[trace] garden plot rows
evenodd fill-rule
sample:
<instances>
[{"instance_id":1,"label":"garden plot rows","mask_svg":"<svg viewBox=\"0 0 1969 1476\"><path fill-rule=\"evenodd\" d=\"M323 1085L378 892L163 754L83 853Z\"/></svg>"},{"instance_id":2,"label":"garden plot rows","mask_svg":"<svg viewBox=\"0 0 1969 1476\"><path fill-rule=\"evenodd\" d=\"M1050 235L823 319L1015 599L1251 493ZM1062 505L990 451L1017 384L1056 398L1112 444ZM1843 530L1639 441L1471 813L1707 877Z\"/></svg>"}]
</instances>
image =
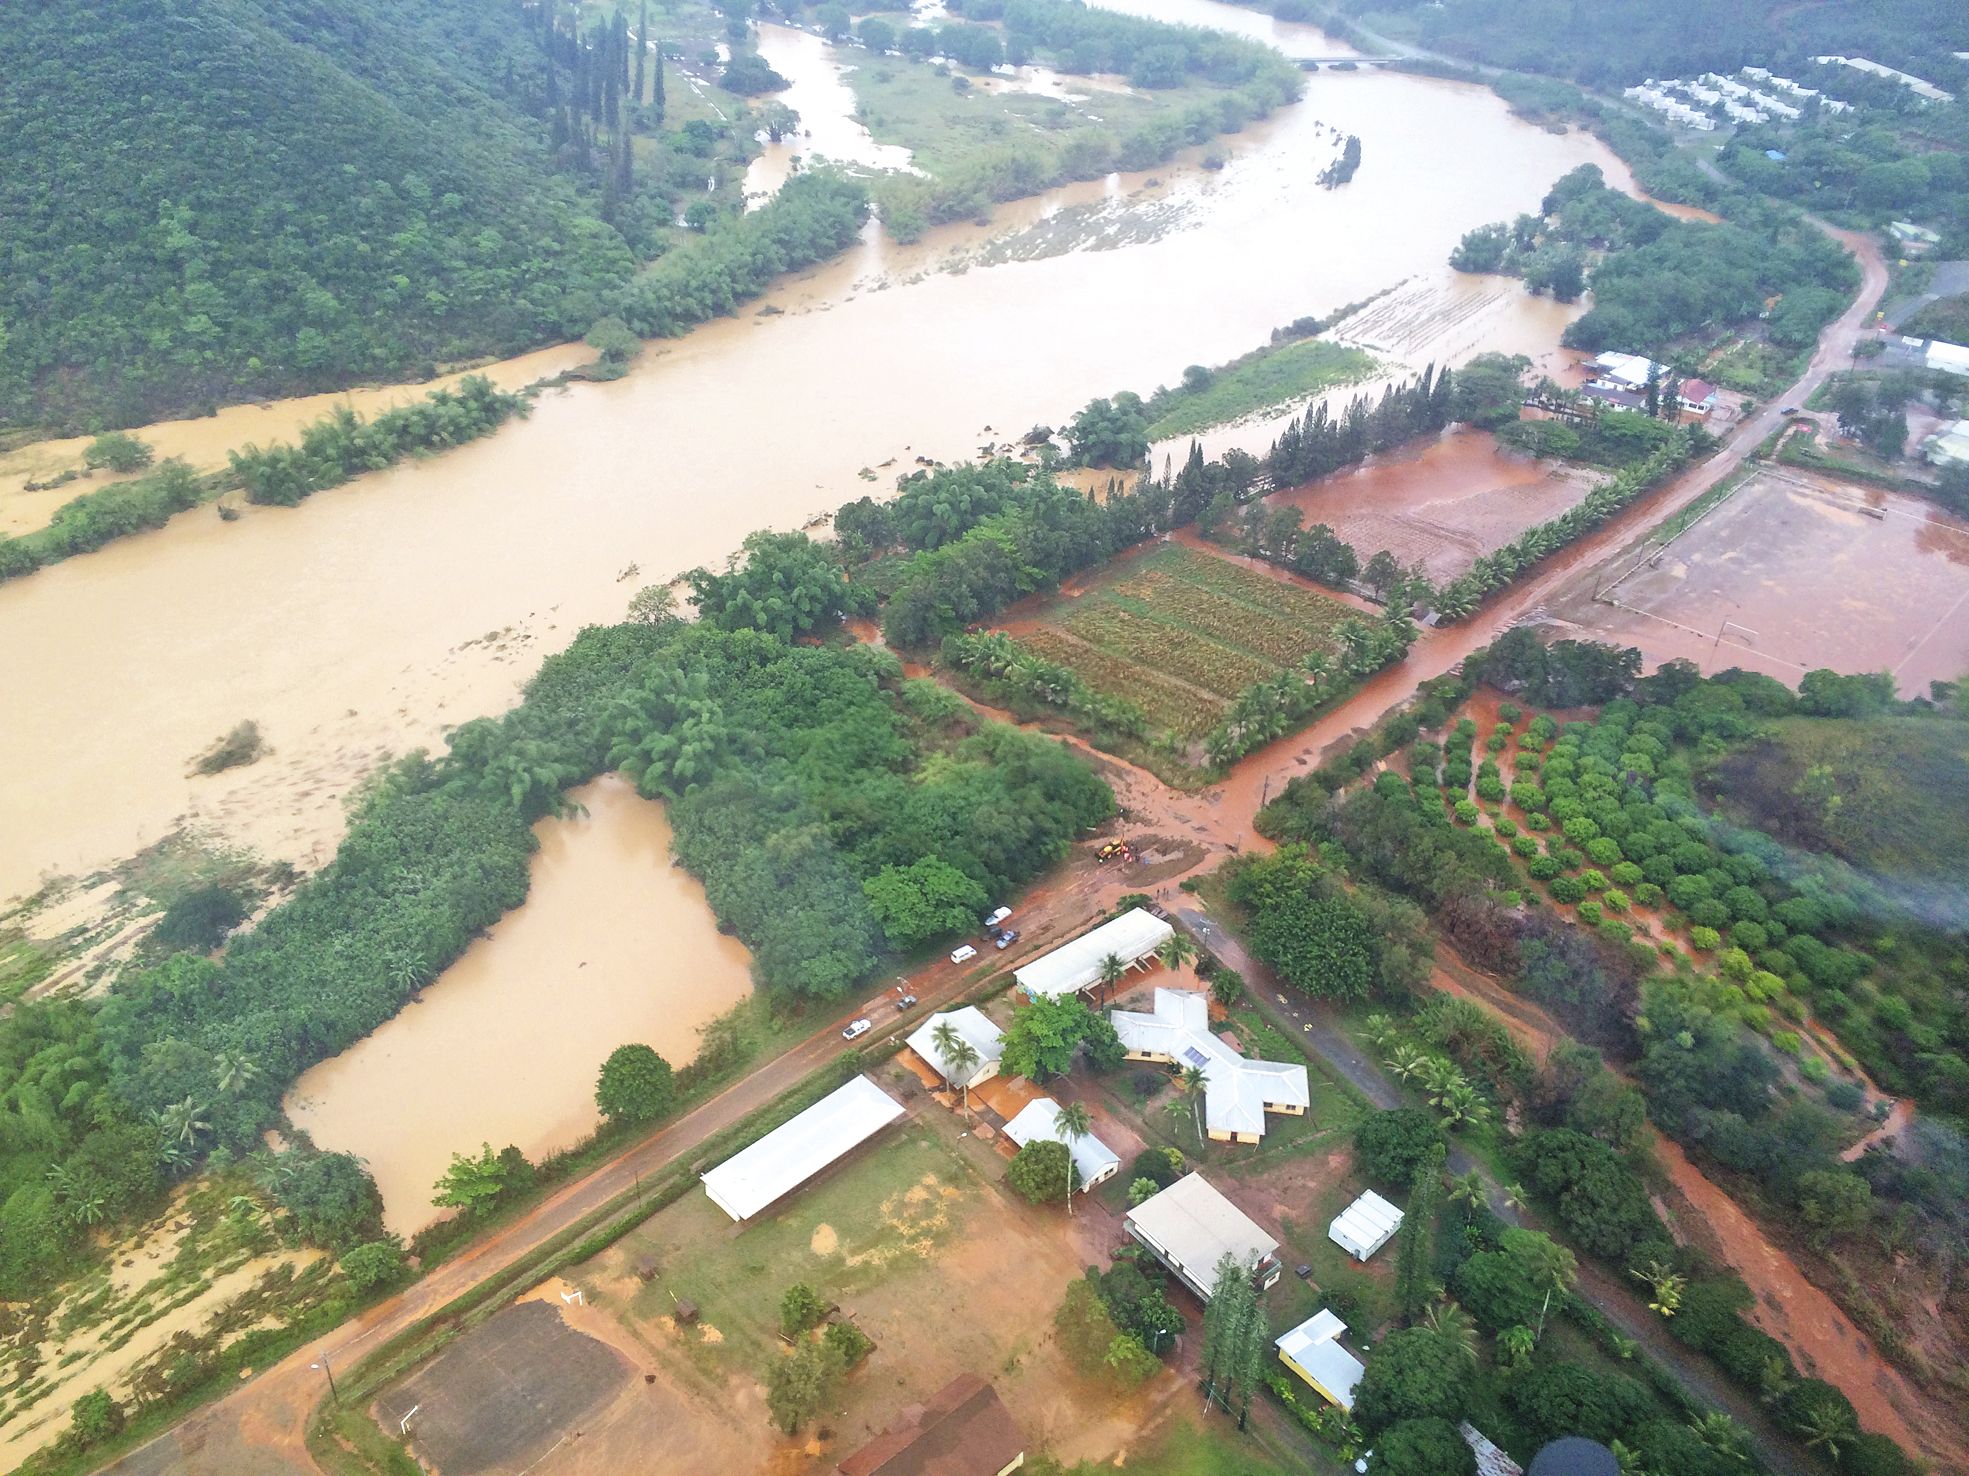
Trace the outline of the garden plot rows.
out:
<instances>
[{"instance_id":1,"label":"garden plot rows","mask_svg":"<svg viewBox=\"0 0 1969 1476\"><path fill-rule=\"evenodd\" d=\"M1039 611L1037 628L1018 637L1033 652L1071 669L1094 689L1138 705L1154 725L1187 739L1215 727L1240 692L1297 664L1310 652L1332 648L1334 632L1350 611L1321 595L1184 546L1171 545L1129 565L1124 577Z\"/></svg>"}]
</instances>

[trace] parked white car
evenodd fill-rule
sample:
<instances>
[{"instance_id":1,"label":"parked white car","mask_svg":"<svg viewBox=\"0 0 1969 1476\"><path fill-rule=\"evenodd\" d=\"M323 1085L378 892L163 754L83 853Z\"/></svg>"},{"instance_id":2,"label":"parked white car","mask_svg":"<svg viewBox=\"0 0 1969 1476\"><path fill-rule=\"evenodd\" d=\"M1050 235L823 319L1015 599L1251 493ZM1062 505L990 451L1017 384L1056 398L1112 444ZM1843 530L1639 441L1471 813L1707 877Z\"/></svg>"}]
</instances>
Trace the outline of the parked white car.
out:
<instances>
[{"instance_id":1,"label":"parked white car","mask_svg":"<svg viewBox=\"0 0 1969 1476\"><path fill-rule=\"evenodd\" d=\"M978 951L975 946L966 944L952 951L949 957L952 964L962 964L977 956Z\"/></svg>"}]
</instances>

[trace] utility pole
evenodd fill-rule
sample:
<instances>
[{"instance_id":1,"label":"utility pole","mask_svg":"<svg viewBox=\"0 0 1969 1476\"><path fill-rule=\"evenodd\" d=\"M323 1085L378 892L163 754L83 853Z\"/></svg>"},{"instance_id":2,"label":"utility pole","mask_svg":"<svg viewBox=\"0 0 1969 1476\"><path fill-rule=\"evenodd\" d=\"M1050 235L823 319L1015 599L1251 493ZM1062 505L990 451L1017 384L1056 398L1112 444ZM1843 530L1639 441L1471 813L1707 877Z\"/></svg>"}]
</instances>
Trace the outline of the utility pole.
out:
<instances>
[{"instance_id":1,"label":"utility pole","mask_svg":"<svg viewBox=\"0 0 1969 1476\"><path fill-rule=\"evenodd\" d=\"M318 1350L318 1362L310 1366L321 1369L327 1377L332 1400L339 1404L339 1394L334 1379L328 1356L324 1350Z\"/></svg>"}]
</instances>

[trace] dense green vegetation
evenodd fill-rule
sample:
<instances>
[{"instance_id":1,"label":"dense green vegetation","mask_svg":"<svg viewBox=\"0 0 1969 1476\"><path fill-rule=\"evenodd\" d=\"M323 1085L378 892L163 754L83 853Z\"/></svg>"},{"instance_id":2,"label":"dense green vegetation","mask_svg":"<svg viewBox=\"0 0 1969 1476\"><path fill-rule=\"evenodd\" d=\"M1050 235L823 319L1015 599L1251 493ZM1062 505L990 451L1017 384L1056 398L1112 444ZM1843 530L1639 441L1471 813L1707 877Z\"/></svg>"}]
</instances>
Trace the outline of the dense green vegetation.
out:
<instances>
[{"instance_id":1,"label":"dense green vegetation","mask_svg":"<svg viewBox=\"0 0 1969 1476\"><path fill-rule=\"evenodd\" d=\"M1482 677L1539 706L1606 704L1596 722L1559 725L1542 716L1521 732L1511 802L1530 830L1464 828L1480 813L1469 787L1496 812L1505 792L1490 761L1472 771L1473 722L1411 752L1414 783L1390 772L1334 801L1344 771L1294 782L1260 819L1267 835L1311 843L1352 877L1416 897L1470 961L1498 972L1635 1073L1640 1089L1615 1089L1590 1051L1549 1063L1565 1080L1531 1087L1522 1070L1487 1052L1449 1052L1498 1105L1517 1101L1546 1127L1524 1142L1518 1167L1583 1248L1645 1280L1664 1268L1695 1288L1735 1284L1669 1243L1648 1202L1637 1106L1814 1251L1837 1244L1847 1307L1888 1349L1906 1351L1894 1287L1916 1276L1927 1286L1969 1239L1959 1197L1969 1182L1969 1147L1945 1121L1929 1121L1914 1155L1875 1148L1850 1167L1839 1159L1865 1092L1804 1049L1788 1022L1813 1015L1833 1026L1877 1080L1945 1115L1969 1109L1969 1020L1952 985L1969 966L1952 879L1923 848L1960 825L1963 723L1940 711L1896 709L1889 681L1814 673L1796 695L1770 679L1733 671L1705 681L1683 662L1639 680L1637 653L1566 643L1547 650L1521 630L1471 664ZM1740 1322L1736 1302L1720 1322L1674 1324L1746 1386L1806 1404L1823 1396L1792 1370L1782 1348ZM1893 885L1798 847L1843 787L1859 809L1881 812L1879 831L1851 830L1839 845L1889 850L1909 836ZM1741 775L1748 818L1789 818L1792 845L1704 808L1698 800L1697 759L1712 765L1700 782L1722 788ZM1621 918L1630 894L1694 940L1691 954L1656 947ZM1515 849L1560 904L1580 903L1577 923L1524 902ZM1889 1244L1902 1259L1900 1277L1859 1271ZM1933 793L1946 813L1924 829L1912 809ZM1909 730L1868 748L1868 731Z\"/></svg>"},{"instance_id":2,"label":"dense green vegetation","mask_svg":"<svg viewBox=\"0 0 1969 1476\"><path fill-rule=\"evenodd\" d=\"M1510 271L1525 278L1529 287L1569 300L1590 283L1594 307L1568 327L1563 341L1570 347L1640 353L1672 364L1687 338L1760 319L1770 298L1780 299L1767 321L1770 342L1791 352L1807 350L1858 287L1858 270L1842 246L1794 215L1750 198L1733 196L1723 225L1679 220L1607 186L1597 166L1583 165L1563 177L1544 198L1539 215L1468 232L1450 260L1461 271Z\"/></svg>"},{"instance_id":3,"label":"dense green vegetation","mask_svg":"<svg viewBox=\"0 0 1969 1476\"><path fill-rule=\"evenodd\" d=\"M238 396L286 394L413 370L428 361L507 352L582 332L630 269L633 251L577 176L557 171L535 109L543 104L546 59L519 6L436 0L410 7L351 0L328 26L301 0L139 0L65 8L9 7L0 21L0 46L14 61L13 83L0 103L0 148L10 161L0 197L0 414L7 423L128 424Z\"/></svg>"},{"instance_id":4,"label":"dense green vegetation","mask_svg":"<svg viewBox=\"0 0 1969 1476\"><path fill-rule=\"evenodd\" d=\"M835 998L885 962L890 946L874 896L931 885L920 864L933 857L980 893L998 896L1060 859L1072 834L1112 813L1112 797L1086 766L1058 745L921 702L893 659L862 649L795 647L759 630L665 621L589 631L546 664L513 714L462 725L443 760L414 756L394 767L367 795L335 860L216 960L185 951L125 979L100 1007L58 1002L18 1008L0 1023L1 1294L16 1296L53 1274L85 1226L121 1218L150 1200L168 1169L184 1169L215 1145L241 1152L279 1118L281 1094L301 1071L374 1030L526 893L533 821L559 806L561 790L609 767L627 770L646 794L671 796L677 856L702 879L719 919L752 948L760 985L780 999ZM649 1106L645 1091L619 1100L630 1114Z\"/></svg>"}]
</instances>

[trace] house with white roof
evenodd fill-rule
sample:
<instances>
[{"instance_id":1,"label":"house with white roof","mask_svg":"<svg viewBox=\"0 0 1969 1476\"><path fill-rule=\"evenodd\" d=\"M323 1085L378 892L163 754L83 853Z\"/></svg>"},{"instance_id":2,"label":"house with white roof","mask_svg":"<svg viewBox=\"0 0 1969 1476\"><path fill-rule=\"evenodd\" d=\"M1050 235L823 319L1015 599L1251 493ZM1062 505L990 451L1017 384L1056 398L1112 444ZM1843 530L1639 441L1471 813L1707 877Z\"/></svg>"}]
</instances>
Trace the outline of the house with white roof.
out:
<instances>
[{"instance_id":1,"label":"house with white roof","mask_svg":"<svg viewBox=\"0 0 1969 1476\"><path fill-rule=\"evenodd\" d=\"M1013 971L1017 985L1029 1000L1075 995L1099 984L1104 961L1112 955L1127 969L1142 967L1172 935L1175 929L1166 921L1141 908L1135 908Z\"/></svg>"},{"instance_id":2,"label":"house with white roof","mask_svg":"<svg viewBox=\"0 0 1969 1476\"><path fill-rule=\"evenodd\" d=\"M1029 1102L1003 1128L1005 1136L1022 1148L1032 1141L1048 1140L1061 1142L1067 1147L1078 1174L1081 1191L1085 1192L1119 1172L1120 1156L1090 1132L1074 1138L1066 1134L1059 1127L1060 1108L1051 1098L1039 1097Z\"/></svg>"},{"instance_id":3,"label":"house with white roof","mask_svg":"<svg viewBox=\"0 0 1969 1476\"><path fill-rule=\"evenodd\" d=\"M1283 1271L1277 1256L1279 1242L1194 1171L1127 1212L1123 1228L1206 1303L1212 1295L1219 1265L1226 1254L1250 1272L1261 1291L1275 1284Z\"/></svg>"},{"instance_id":4,"label":"house with white roof","mask_svg":"<svg viewBox=\"0 0 1969 1476\"><path fill-rule=\"evenodd\" d=\"M1274 1340L1281 1361L1330 1403L1348 1412L1354 1404L1354 1391L1366 1371L1361 1361L1340 1344L1339 1337L1347 1327L1332 1311L1325 1309Z\"/></svg>"},{"instance_id":5,"label":"house with white roof","mask_svg":"<svg viewBox=\"0 0 1969 1476\"><path fill-rule=\"evenodd\" d=\"M1203 1124L1211 1140L1256 1144L1265 1136L1267 1112L1303 1116L1310 1108L1310 1090L1306 1066L1243 1058L1209 1029L1208 995L1198 991L1156 988L1152 1013L1112 1010L1109 1017L1130 1059L1199 1068L1205 1075Z\"/></svg>"},{"instance_id":6,"label":"house with white roof","mask_svg":"<svg viewBox=\"0 0 1969 1476\"><path fill-rule=\"evenodd\" d=\"M1334 1220L1329 1227L1329 1238L1359 1262L1365 1262L1395 1235L1403 1219L1403 1211L1371 1190L1365 1192Z\"/></svg>"},{"instance_id":7,"label":"house with white roof","mask_svg":"<svg viewBox=\"0 0 1969 1476\"><path fill-rule=\"evenodd\" d=\"M928 1017L907 1039L908 1046L928 1063L953 1089L966 1090L998 1075L1003 1049L1003 1032L975 1006L968 1006ZM968 1044L978 1060L960 1077L945 1060L936 1040L938 1026L949 1024L961 1040Z\"/></svg>"}]
</instances>

